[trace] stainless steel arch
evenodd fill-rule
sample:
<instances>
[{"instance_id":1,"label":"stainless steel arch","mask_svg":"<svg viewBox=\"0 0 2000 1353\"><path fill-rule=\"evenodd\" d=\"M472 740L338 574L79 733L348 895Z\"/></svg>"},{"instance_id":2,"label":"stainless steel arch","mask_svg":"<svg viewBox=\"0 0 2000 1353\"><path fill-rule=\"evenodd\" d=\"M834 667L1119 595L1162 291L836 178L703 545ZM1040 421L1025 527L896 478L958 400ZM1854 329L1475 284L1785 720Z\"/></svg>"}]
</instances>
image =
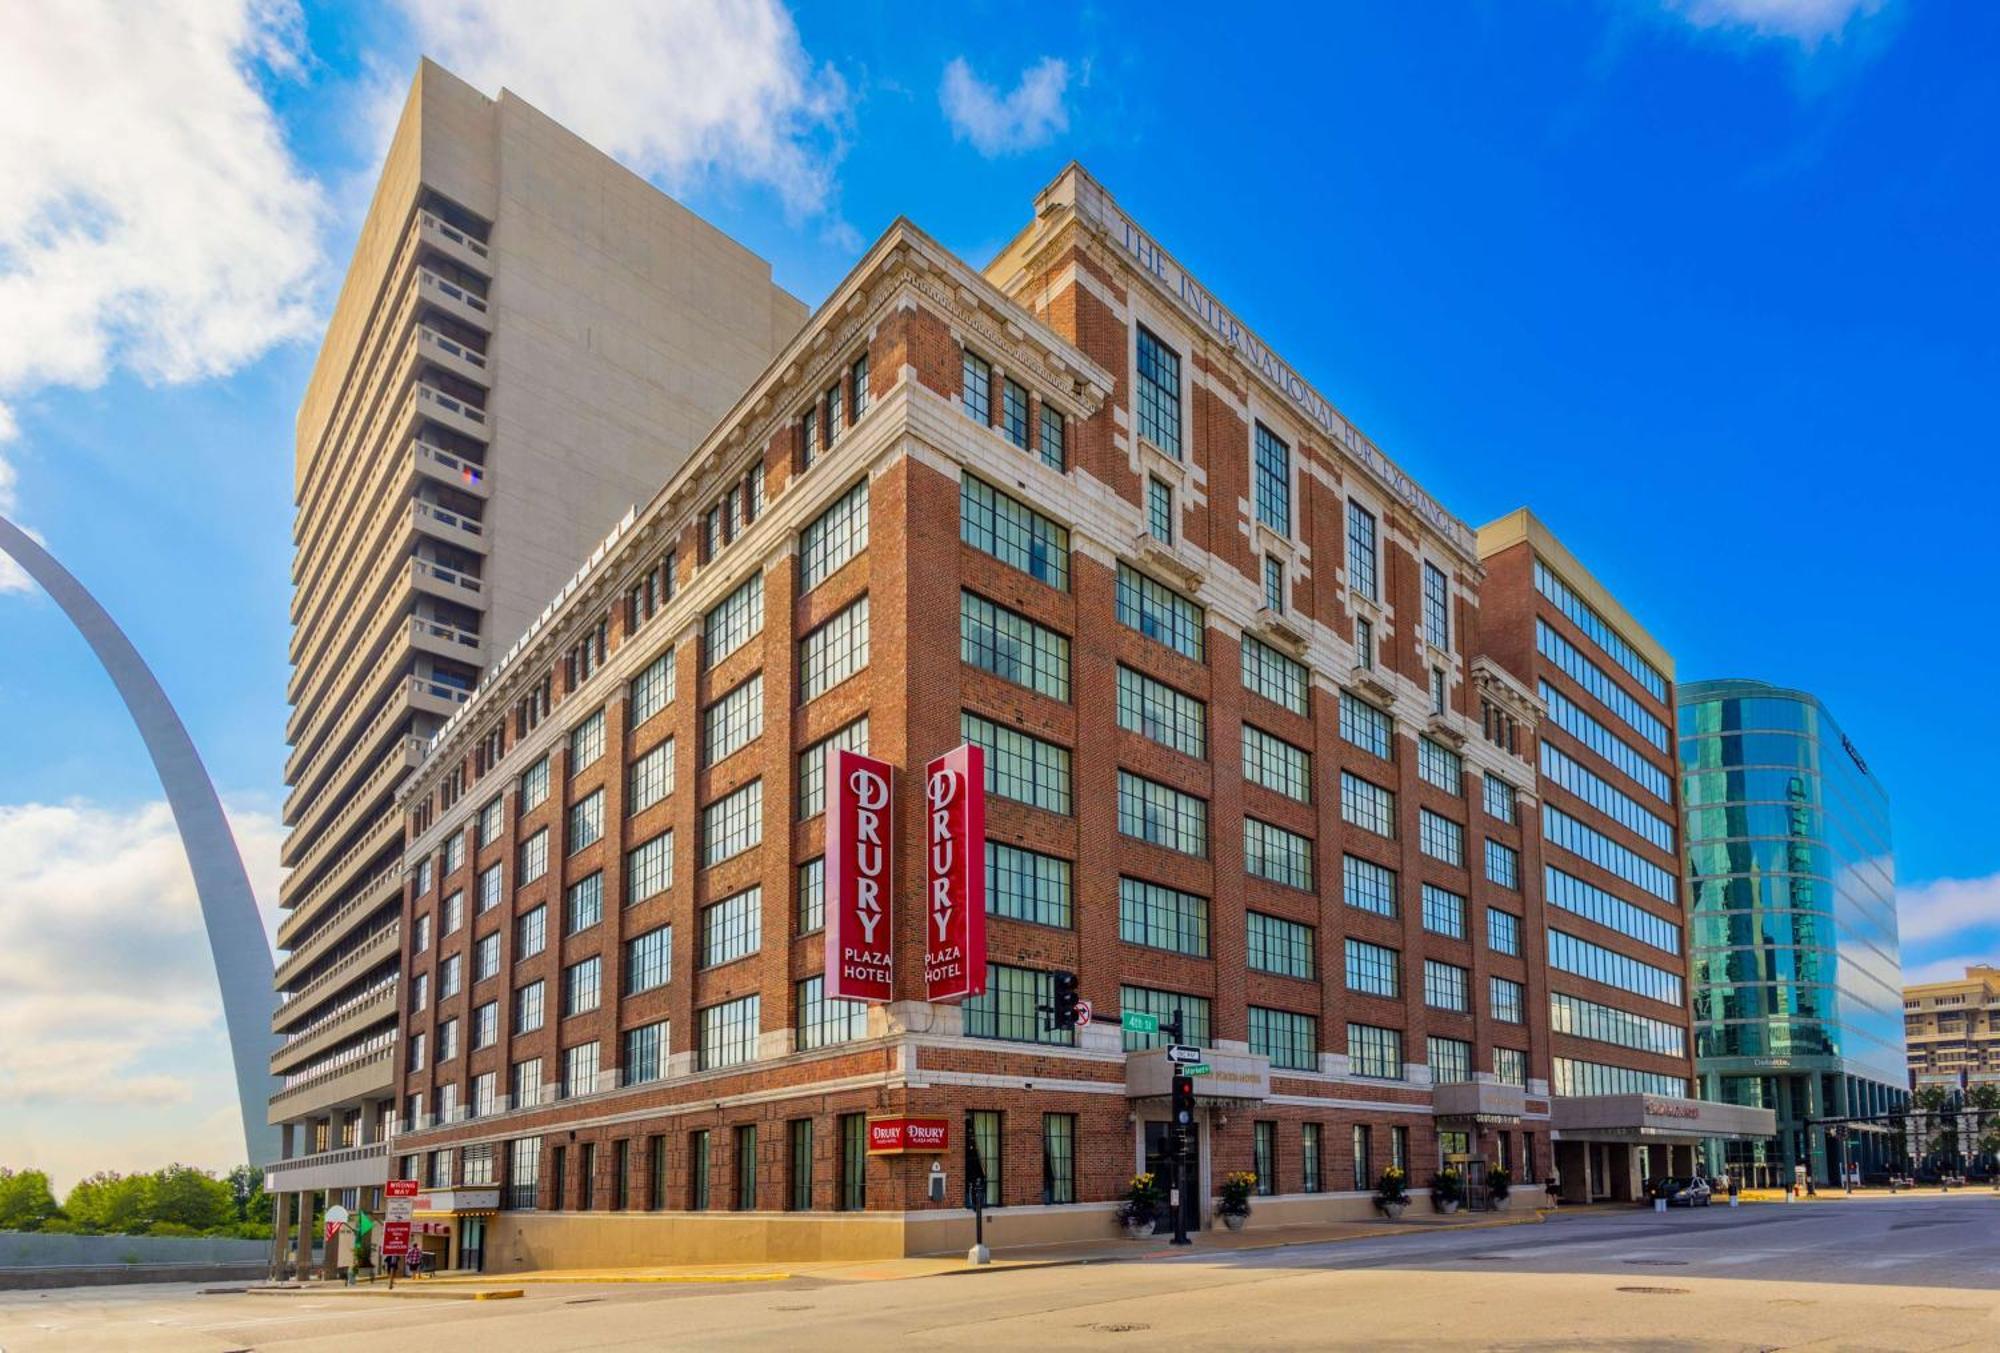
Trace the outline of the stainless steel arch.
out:
<instances>
[{"instance_id":1,"label":"stainless steel arch","mask_svg":"<svg viewBox=\"0 0 2000 1353\"><path fill-rule=\"evenodd\" d=\"M278 1041L270 1026L276 1005L272 956L247 875L216 792L179 717L141 656L94 597L51 555L5 517L0 517L0 545L56 602L87 641L118 690L145 743L168 799L193 875L216 970L230 1042L249 1164L259 1167L277 1158L277 1129L266 1122L268 1104L277 1084L269 1063Z\"/></svg>"}]
</instances>

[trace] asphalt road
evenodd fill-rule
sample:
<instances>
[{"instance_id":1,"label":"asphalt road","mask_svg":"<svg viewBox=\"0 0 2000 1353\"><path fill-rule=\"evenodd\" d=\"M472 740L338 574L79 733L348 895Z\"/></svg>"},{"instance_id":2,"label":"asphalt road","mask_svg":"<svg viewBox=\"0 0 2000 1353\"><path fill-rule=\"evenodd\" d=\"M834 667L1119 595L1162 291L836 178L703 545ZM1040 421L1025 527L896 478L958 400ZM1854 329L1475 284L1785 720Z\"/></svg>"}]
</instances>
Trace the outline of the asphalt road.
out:
<instances>
[{"instance_id":1,"label":"asphalt road","mask_svg":"<svg viewBox=\"0 0 2000 1353\"><path fill-rule=\"evenodd\" d=\"M1196 1349L1281 1348L1715 1349L1842 1348L1925 1350L2000 1348L1999 1200L1978 1195L1668 1213L1595 1213L1506 1228L1431 1233L1270 1250L893 1281L837 1283L813 1279L731 1287L527 1285L522 1300L475 1302L316 1293L199 1295L186 1286L0 1294L0 1349L340 1350L517 1349L621 1348L782 1349L787 1353L896 1348L1154 1349L1166 1341Z\"/></svg>"}]
</instances>

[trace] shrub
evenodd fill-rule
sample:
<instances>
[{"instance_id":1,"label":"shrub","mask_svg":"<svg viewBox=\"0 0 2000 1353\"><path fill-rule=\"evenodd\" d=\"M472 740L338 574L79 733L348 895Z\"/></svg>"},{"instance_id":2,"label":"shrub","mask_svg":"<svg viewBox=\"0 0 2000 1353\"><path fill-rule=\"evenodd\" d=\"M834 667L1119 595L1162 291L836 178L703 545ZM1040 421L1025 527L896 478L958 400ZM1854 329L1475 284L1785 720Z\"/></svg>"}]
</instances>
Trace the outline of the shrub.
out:
<instances>
[{"instance_id":1,"label":"shrub","mask_svg":"<svg viewBox=\"0 0 2000 1353\"><path fill-rule=\"evenodd\" d=\"M155 1221L148 1226L146 1233L151 1236L176 1237L192 1237L203 1234L196 1229L183 1223L168 1221Z\"/></svg>"},{"instance_id":2,"label":"shrub","mask_svg":"<svg viewBox=\"0 0 2000 1353\"><path fill-rule=\"evenodd\" d=\"M1465 1187L1463 1176L1458 1170L1448 1167L1441 1170L1434 1176L1432 1184L1432 1196L1435 1202L1442 1204L1463 1202Z\"/></svg>"},{"instance_id":3,"label":"shrub","mask_svg":"<svg viewBox=\"0 0 2000 1353\"><path fill-rule=\"evenodd\" d=\"M1376 1197L1378 1202L1385 1204L1406 1203L1408 1199L1407 1173L1398 1166L1390 1166L1381 1174L1376 1187Z\"/></svg>"},{"instance_id":4,"label":"shrub","mask_svg":"<svg viewBox=\"0 0 2000 1353\"><path fill-rule=\"evenodd\" d=\"M1117 1218L1121 1226L1151 1225L1154 1221L1163 1198L1159 1182L1153 1173L1145 1172L1133 1176L1117 1209Z\"/></svg>"},{"instance_id":5,"label":"shrub","mask_svg":"<svg viewBox=\"0 0 2000 1353\"><path fill-rule=\"evenodd\" d=\"M1511 1172L1506 1167L1494 1167L1487 1172L1486 1178L1491 1197L1496 1200L1505 1199L1510 1194L1512 1182Z\"/></svg>"},{"instance_id":6,"label":"shrub","mask_svg":"<svg viewBox=\"0 0 2000 1353\"><path fill-rule=\"evenodd\" d=\"M1228 1174L1222 1182L1218 1213L1225 1217L1234 1216L1247 1217L1251 1214L1250 1194L1257 1181L1257 1177L1253 1172L1240 1171Z\"/></svg>"}]
</instances>

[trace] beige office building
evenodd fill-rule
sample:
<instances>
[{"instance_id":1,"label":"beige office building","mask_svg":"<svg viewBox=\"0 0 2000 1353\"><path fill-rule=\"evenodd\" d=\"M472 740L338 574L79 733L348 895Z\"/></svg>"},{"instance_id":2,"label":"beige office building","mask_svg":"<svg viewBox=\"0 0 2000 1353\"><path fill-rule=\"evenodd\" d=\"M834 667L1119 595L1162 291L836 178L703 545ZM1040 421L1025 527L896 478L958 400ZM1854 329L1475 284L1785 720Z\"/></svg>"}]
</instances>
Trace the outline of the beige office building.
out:
<instances>
[{"instance_id":1,"label":"beige office building","mask_svg":"<svg viewBox=\"0 0 2000 1353\"><path fill-rule=\"evenodd\" d=\"M398 1011L411 994L398 990L403 827L392 796L438 727L468 698L501 645L523 634L634 503L646 501L801 326L807 308L772 282L771 266L511 93L492 100L427 60L417 72L297 418L292 666L281 903L277 1075L269 1121L281 1125L284 1160L266 1173L285 1224L299 1195L367 1189L385 1179Z\"/></svg>"},{"instance_id":2,"label":"beige office building","mask_svg":"<svg viewBox=\"0 0 2000 1353\"><path fill-rule=\"evenodd\" d=\"M1903 990L1906 1045L1913 1086L1932 1084L1956 1087L1963 1073L1966 1084L2000 1083L2000 968L1983 964L1967 966L1964 978L1907 986Z\"/></svg>"}]
</instances>

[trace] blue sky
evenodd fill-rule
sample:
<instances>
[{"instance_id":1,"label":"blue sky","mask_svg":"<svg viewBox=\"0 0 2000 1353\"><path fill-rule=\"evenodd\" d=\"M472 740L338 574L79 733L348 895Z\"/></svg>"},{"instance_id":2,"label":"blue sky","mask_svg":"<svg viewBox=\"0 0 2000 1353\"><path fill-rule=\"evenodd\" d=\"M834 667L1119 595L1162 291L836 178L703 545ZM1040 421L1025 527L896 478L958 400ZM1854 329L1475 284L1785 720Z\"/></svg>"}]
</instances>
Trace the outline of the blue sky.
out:
<instances>
[{"instance_id":1,"label":"blue sky","mask_svg":"<svg viewBox=\"0 0 2000 1353\"><path fill-rule=\"evenodd\" d=\"M1995 6L1886 0L1591 0L1410 6L1050 8L1030 27L1004 6L900 7L616 6L560 25L547 4L290 6L283 0L186 0L144 20L83 0L27 22L0 63L0 504L39 533L119 617L178 703L238 824L260 888L273 892L284 726L293 412L396 106L422 49L489 90L511 86L771 259L781 284L816 303L899 213L980 264L1028 219L1032 194L1072 157L1438 497L1474 524L1529 503L1677 655L1681 676L1755 675L1822 694L1891 791L1910 969L2000 955L2000 795L1983 751L2000 743L1987 604L2000 579L1988 536L1999 273L1992 260L2000 125ZM144 1165L158 1152L224 1163L235 1127L203 946L142 751L90 657L46 601L0 580L0 844L0 1050L1 1117L0 1159ZM74 87L104 95L69 127Z\"/></svg>"}]
</instances>

